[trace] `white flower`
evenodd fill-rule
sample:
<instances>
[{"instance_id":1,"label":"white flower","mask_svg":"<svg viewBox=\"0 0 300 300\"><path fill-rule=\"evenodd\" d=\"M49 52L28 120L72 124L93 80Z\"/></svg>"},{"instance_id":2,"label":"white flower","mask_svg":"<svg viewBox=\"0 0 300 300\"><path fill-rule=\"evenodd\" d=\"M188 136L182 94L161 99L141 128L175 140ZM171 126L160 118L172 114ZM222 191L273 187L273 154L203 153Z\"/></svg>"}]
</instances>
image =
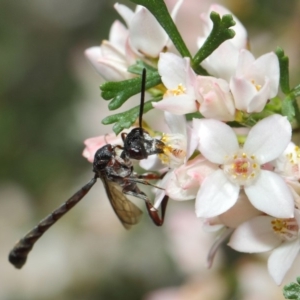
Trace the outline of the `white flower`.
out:
<instances>
[{"instance_id":1,"label":"white flower","mask_svg":"<svg viewBox=\"0 0 300 300\"><path fill-rule=\"evenodd\" d=\"M208 76L197 76L195 89L197 94L197 100L200 104L199 112L206 118L211 118L223 121L233 121L235 118L235 108L233 98L229 88L228 84L225 80L212 77Z\"/></svg>"},{"instance_id":2,"label":"white flower","mask_svg":"<svg viewBox=\"0 0 300 300\"><path fill-rule=\"evenodd\" d=\"M196 75L190 66L190 58L182 58L174 54L170 53L161 53L159 59L158 66L158 70L161 77L163 83L167 89L167 91L164 96L163 100L158 102L153 102L153 106L158 109L164 110L177 115L182 115L193 112L197 111L197 106L194 85L196 79Z\"/></svg>"},{"instance_id":3,"label":"white flower","mask_svg":"<svg viewBox=\"0 0 300 300\"><path fill-rule=\"evenodd\" d=\"M167 184L166 185L166 194L174 200L188 200L195 199L200 186L204 179L211 173L216 170L217 166L206 159L203 156L199 155L197 157L180 166L180 167L175 169L171 174Z\"/></svg>"},{"instance_id":4,"label":"white flower","mask_svg":"<svg viewBox=\"0 0 300 300\"><path fill-rule=\"evenodd\" d=\"M96 46L89 48L85 50L85 54L88 59L96 70L105 80L110 81L119 81L131 78L134 76L127 71L128 67L134 63L136 59L136 55L132 51L127 43L128 31L122 23L116 20L111 27L109 37L109 41L105 40L102 42L101 46Z\"/></svg>"},{"instance_id":5,"label":"white flower","mask_svg":"<svg viewBox=\"0 0 300 300\"><path fill-rule=\"evenodd\" d=\"M275 159L284 151L291 138L291 126L286 118L279 115L273 115L260 121L250 130L243 147L239 146L237 138L232 128L225 124L219 121L210 119L194 119L193 127L200 140L199 145L199 149L202 155L212 162L219 165L221 168L214 172L207 177L202 184L196 199L196 213L198 217L212 217L222 214L234 205L238 199L240 188L243 188L250 201L254 207L270 215L281 218L288 218L293 216L294 201L290 190L282 178L276 173L266 170L261 169L262 165Z\"/></svg>"},{"instance_id":6,"label":"white flower","mask_svg":"<svg viewBox=\"0 0 300 300\"><path fill-rule=\"evenodd\" d=\"M276 284L280 285L286 273L290 268L299 252L300 248L300 237L299 233L300 219L299 211L295 209L295 218L283 219L275 219L269 216L258 216L240 225L234 232L230 239L229 246L238 251L243 252L255 253L268 251L273 249L273 250L268 260L268 269L270 274L276 283Z\"/></svg>"},{"instance_id":7,"label":"white flower","mask_svg":"<svg viewBox=\"0 0 300 300\"><path fill-rule=\"evenodd\" d=\"M249 113L258 112L262 111L269 99L274 97L277 95L279 83L279 63L276 54L272 52L263 55L255 60L253 54L244 48L240 52L235 74L230 80L230 88L234 98L236 108Z\"/></svg>"}]
</instances>

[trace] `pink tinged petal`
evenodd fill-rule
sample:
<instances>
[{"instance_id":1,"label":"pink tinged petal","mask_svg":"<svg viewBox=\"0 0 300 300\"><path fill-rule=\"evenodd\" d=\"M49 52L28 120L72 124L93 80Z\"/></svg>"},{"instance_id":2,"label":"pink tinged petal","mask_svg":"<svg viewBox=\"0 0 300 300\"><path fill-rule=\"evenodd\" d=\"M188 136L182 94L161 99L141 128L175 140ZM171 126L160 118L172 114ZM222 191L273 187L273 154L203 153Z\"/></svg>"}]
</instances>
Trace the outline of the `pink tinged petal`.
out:
<instances>
[{"instance_id":1,"label":"pink tinged petal","mask_svg":"<svg viewBox=\"0 0 300 300\"><path fill-rule=\"evenodd\" d=\"M292 129L290 124L286 117L277 114L268 117L260 121L250 130L243 148L248 155L254 155L257 161L261 164L268 162L278 157L285 149L291 140Z\"/></svg>"},{"instance_id":2,"label":"pink tinged petal","mask_svg":"<svg viewBox=\"0 0 300 300\"><path fill-rule=\"evenodd\" d=\"M200 140L199 145L199 149L202 154L209 160L214 163L222 164L225 160L228 155L231 155L237 152L239 148L239 145L235 134L233 130L229 126L225 124L220 121L211 119L193 119L193 126L194 130L198 135Z\"/></svg>"},{"instance_id":3,"label":"pink tinged petal","mask_svg":"<svg viewBox=\"0 0 300 300\"><path fill-rule=\"evenodd\" d=\"M229 182L227 178L222 170L217 170L211 174L204 180L198 193L196 199L196 213L197 217L201 217L208 218L216 216L222 214L234 205L238 197L240 187Z\"/></svg>"},{"instance_id":4,"label":"pink tinged petal","mask_svg":"<svg viewBox=\"0 0 300 300\"><path fill-rule=\"evenodd\" d=\"M258 216L242 224L236 229L232 235L228 244L229 246L237 251L241 252L254 253L266 252L276 247L281 244L281 240L274 232L272 227L271 222L274 218L267 216Z\"/></svg>"},{"instance_id":5,"label":"pink tinged petal","mask_svg":"<svg viewBox=\"0 0 300 300\"><path fill-rule=\"evenodd\" d=\"M124 20L127 26L128 27L134 15L134 13L131 9L124 5L117 3L116 4L115 2L114 7L116 10Z\"/></svg>"},{"instance_id":6,"label":"pink tinged petal","mask_svg":"<svg viewBox=\"0 0 300 300\"><path fill-rule=\"evenodd\" d=\"M134 48L139 52L148 56L153 57L157 57L166 45L168 38L168 36L164 30L152 14L146 9L142 8L135 14L130 23L129 28L130 41Z\"/></svg>"},{"instance_id":7,"label":"pink tinged petal","mask_svg":"<svg viewBox=\"0 0 300 300\"><path fill-rule=\"evenodd\" d=\"M215 90L210 91L203 96L203 101L200 106L200 112L204 117L208 118L212 118L223 121L233 121L235 118L235 110L233 100L229 94L222 93L218 88L217 84L215 84Z\"/></svg>"},{"instance_id":8,"label":"pink tinged petal","mask_svg":"<svg viewBox=\"0 0 300 300\"><path fill-rule=\"evenodd\" d=\"M103 54L102 47L92 47L85 50L85 54L93 66L96 70L102 77L108 81L118 81L127 79L131 77L130 73L126 72L128 67L125 62L122 58L122 54L114 51L110 48L111 51L108 50L110 46L106 45L105 48L106 53L110 53L110 57L104 59ZM106 41L107 45L110 43ZM105 43L101 45L103 46L105 44Z\"/></svg>"},{"instance_id":9,"label":"pink tinged petal","mask_svg":"<svg viewBox=\"0 0 300 300\"><path fill-rule=\"evenodd\" d=\"M259 210L269 215L279 218L292 218L294 214L294 203L291 191L283 179L277 174L270 171L262 170L254 184L244 187L245 192L253 206Z\"/></svg>"},{"instance_id":10,"label":"pink tinged petal","mask_svg":"<svg viewBox=\"0 0 300 300\"><path fill-rule=\"evenodd\" d=\"M120 50L125 48L125 45L128 34L128 30L127 29L120 21L116 20L112 25L110 30L109 37L109 41L119 49L121 49Z\"/></svg>"},{"instance_id":11,"label":"pink tinged petal","mask_svg":"<svg viewBox=\"0 0 300 300\"><path fill-rule=\"evenodd\" d=\"M174 200L181 201L195 199L198 191L199 189L199 185L190 186L189 188L185 188L183 185L188 183L188 179L184 180L186 181L181 180L178 178L176 173L172 171L172 175L171 175L166 187L166 194L171 198Z\"/></svg>"},{"instance_id":12,"label":"pink tinged petal","mask_svg":"<svg viewBox=\"0 0 300 300\"><path fill-rule=\"evenodd\" d=\"M252 73L254 78L255 78L256 74L258 74L261 76L268 78L270 82L270 92L269 97L271 98L276 96L278 92L279 80L279 64L278 59L275 53L274 52L270 52L270 53L265 54L258 58L253 64L248 72L248 73Z\"/></svg>"},{"instance_id":13,"label":"pink tinged petal","mask_svg":"<svg viewBox=\"0 0 300 300\"><path fill-rule=\"evenodd\" d=\"M251 101L255 95L256 95L257 91L254 85L243 77L232 77L230 81L230 88L234 99L235 105L236 108L240 110L248 112Z\"/></svg>"},{"instance_id":14,"label":"pink tinged petal","mask_svg":"<svg viewBox=\"0 0 300 300\"><path fill-rule=\"evenodd\" d=\"M166 88L172 90L177 88L180 83L186 88L187 82L186 78L187 70L189 67L190 62L189 58L182 58L172 53L160 53L158 64L158 71L161 76L162 81Z\"/></svg>"},{"instance_id":15,"label":"pink tinged petal","mask_svg":"<svg viewBox=\"0 0 300 300\"><path fill-rule=\"evenodd\" d=\"M261 112L264 108L266 104L270 97L270 82L268 78L266 78L264 84L259 91L258 90L249 103L247 108L247 112L251 113L254 112Z\"/></svg>"},{"instance_id":16,"label":"pink tinged petal","mask_svg":"<svg viewBox=\"0 0 300 300\"><path fill-rule=\"evenodd\" d=\"M281 284L284 277L287 272L291 267L295 259L299 252L300 248L300 241L298 238L297 240L290 242L286 242L277 248L273 250L268 260L268 270L270 274L278 286Z\"/></svg>"},{"instance_id":17,"label":"pink tinged petal","mask_svg":"<svg viewBox=\"0 0 300 300\"><path fill-rule=\"evenodd\" d=\"M197 111L196 101L194 99L187 95L181 95L177 96L174 96L166 97L162 100L158 102L153 102L152 104L154 108L169 112L173 114L180 115L191 113Z\"/></svg>"}]
</instances>

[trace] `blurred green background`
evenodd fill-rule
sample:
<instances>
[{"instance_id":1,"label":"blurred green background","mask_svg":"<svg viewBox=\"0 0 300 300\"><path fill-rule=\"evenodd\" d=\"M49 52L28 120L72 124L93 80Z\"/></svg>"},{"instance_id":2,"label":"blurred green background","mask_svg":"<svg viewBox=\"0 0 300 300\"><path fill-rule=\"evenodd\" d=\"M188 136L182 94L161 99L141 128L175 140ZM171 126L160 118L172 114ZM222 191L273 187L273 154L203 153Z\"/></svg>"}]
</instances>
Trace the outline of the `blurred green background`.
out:
<instances>
[{"instance_id":1,"label":"blurred green background","mask_svg":"<svg viewBox=\"0 0 300 300\"><path fill-rule=\"evenodd\" d=\"M86 138L110 132L110 128L101 124L101 119L108 114L107 103L100 99L99 87L101 80L83 56L84 49L101 43L108 35L110 26L115 19L121 19L113 8L114 1L102 0L24 0L20 1L0 0L0 135L1 139L0 162L0 299L4 300L133 299L247 299L247 291L240 280L239 270L247 264L249 257L241 259L227 249L217 260L216 267L209 271L205 269L205 254L212 240L206 236L207 245L203 245L201 224L193 218L193 203L170 203L165 228L156 228L145 215L141 224L128 233L122 228L109 205L100 182L83 201L41 239L29 256L27 265L21 270L15 270L7 261L7 255L16 240L84 184L92 177L91 166L81 155L83 148L82 141ZM296 0L283 1L275 0L228 0L217 2L228 7L244 24L248 31L252 50L258 56L279 46L283 47L290 60L292 87L300 82L300 2ZM210 5L211 1L186 0L178 17L179 28L190 47L195 51L196 39L200 29L197 21L200 13ZM194 262L189 268L176 247L182 246ZM149 292L172 286L170 294L159 297ZM271 283L273 296L265 299L280 299L281 290ZM200 294L212 284L211 294ZM263 258L252 258L259 266ZM183 239L187 236L194 240L192 244ZM216 294L215 286L220 286L220 294ZM168 1L171 8L175 1ZM127 0L121 3L130 5Z\"/></svg>"}]
</instances>

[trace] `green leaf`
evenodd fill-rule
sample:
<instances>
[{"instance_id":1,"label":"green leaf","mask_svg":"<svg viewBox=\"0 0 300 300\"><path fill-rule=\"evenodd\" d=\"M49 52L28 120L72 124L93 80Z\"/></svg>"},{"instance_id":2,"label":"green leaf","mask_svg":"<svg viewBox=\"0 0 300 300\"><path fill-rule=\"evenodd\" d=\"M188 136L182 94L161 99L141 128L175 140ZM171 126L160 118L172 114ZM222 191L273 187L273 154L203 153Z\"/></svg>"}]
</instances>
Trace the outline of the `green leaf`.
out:
<instances>
[{"instance_id":1,"label":"green leaf","mask_svg":"<svg viewBox=\"0 0 300 300\"><path fill-rule=\"evenodd\" d=\"M141 76L144 68L147 70L147 75L156 71L157 71L157 69L141 60L137 60L136 63L136 64L129 66L128 71L129 72L134 74L139 75Z\"/></svg>"},{"instance_id":2,"label":"green leaf","mask_svg":"<svg viewBox=\"0 0 300 300\"><path fill-rule=\"evenodd\" d=\"M280 71L280 85L281 89L284 94L288 94L290 92L289 81L289 60L287 56L285 54L282 48L278 47L277 46L276 52L277 58L278 56Z\"/></svg>"},{"instance_id":3,"label":"green leaf","mask_svg":"<svg viewBox=\"0 0 300 300\"><path fill-rule=\"evenodd\" d=\"M203 45L198 51L192 60L192 66L195 71L198 65L206 58L225 41L234 37L235 33L233 29L228 29L236 24L231 15L223 15L221 19L219 14L215 12L211 12L210 17L213 22L213 28L210 34Z\"/></svg>"},{"instance_id":4,"label":"green leaf","mask_svg":"<svg viewBox=\"0 0 300 300\"><path fill-rule=\"evenodd\" d=\"M291 98L292 96L295 100L295 98L300 96L300 83L299 85L292 89L290 95L291 93Z\"/></svg>"},{"instance_id":5,"label":"green leaf","mask_svg":"<svg viewBox=\"0 0 300 300\"><path fill-rule=\"evenodd\" d=\"M140 105L137 106L127 111L113 115L107 117L102 120L102 124L106 125L115 123L113 127L113 129L117 136L124 128L129 128L137 119L139 117ZM150 100L144 103L144 107L143 112L145 113L152 109L153 109L152 102L156 102L160 101L163 97L158 97Z\"/></svg>"},{"instance_id":6,"label":"green leaf","mask_svg":"<svg viewBox=\"0 0 300 300\"><path fill-rule=\"evenodd\" d=\"M292 283L289 284L284 286L283 290L283 294L286 300L287 299L293 299L300 300L300 277L297 277L297 283L292 282Z\"/></svg>"},{"instance_id":7,"label":"green leaf","mask_svg":"<svg viewBox=\"0 0 300 300\"><path fill-rule=\"evenodd\" d=\"M108 106L109 110L114 110L122 106L124 102L132 96L139 93L141 90L141 77L137 77L135 78L118 82L107 82L101 85L100 88L102 92L101 95L103 99L108 100L112 99ZM151 72L147 72L146 85L146 89L153 87L161 83L161 78L157 70Z\"/></svg>"},{"instance_id":8,"label":"green leaf","mask_svg":"<svg viewBox=\"0 0 300 300\"><path fill-rule=\"evenodd\" d=\"M134 3L146 7L154 16L166 32L176 48L182 57L191 57L191 55L178 30L168 11L168 10L163 0L130 0Z\"/></svg>"},{"instance_id":9,"label":"green leaf","mask_svg":"<svg viewBox=\"0 0 300 300\"><path fill-rule=\"evenodd\" d=\"M282 102L282 107L281 111L282 115L287 117L290 122L292 122L296 114L295 109L294 101L289 97L286 97Z\"/></svg>"}]
</instances>

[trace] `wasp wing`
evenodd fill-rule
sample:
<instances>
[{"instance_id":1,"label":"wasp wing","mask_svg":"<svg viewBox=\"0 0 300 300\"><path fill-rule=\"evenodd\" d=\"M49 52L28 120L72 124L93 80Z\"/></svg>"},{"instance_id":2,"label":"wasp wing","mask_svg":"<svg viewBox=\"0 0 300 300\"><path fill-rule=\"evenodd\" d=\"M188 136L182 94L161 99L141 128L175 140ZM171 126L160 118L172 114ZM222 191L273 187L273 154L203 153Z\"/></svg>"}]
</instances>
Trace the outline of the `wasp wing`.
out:
<instances>
[{"instance_id":1,"label":"wasp wing","mask_svg":"<svg viewBox=\"0 0 300 300\"><path fill-rule=\"evenodd\" d=\"M122 189L118 183L108 180L104 175L101 179L103 183L109 200L117 216L123 225L126 229L130 229L132 224L133 225L138 223L143 212L122 193Z\"/></svg>"}]
</instances>

